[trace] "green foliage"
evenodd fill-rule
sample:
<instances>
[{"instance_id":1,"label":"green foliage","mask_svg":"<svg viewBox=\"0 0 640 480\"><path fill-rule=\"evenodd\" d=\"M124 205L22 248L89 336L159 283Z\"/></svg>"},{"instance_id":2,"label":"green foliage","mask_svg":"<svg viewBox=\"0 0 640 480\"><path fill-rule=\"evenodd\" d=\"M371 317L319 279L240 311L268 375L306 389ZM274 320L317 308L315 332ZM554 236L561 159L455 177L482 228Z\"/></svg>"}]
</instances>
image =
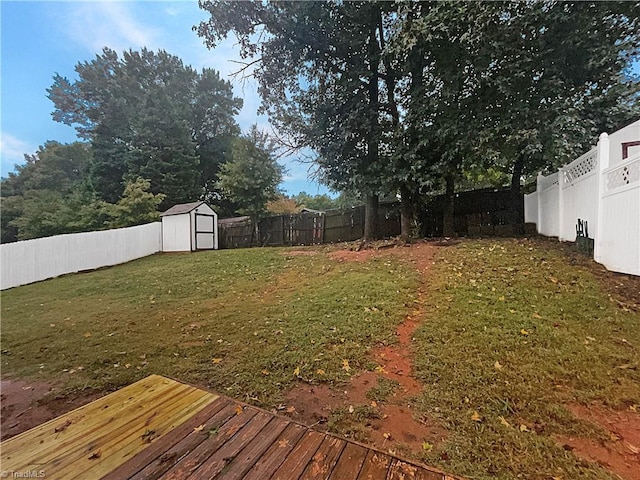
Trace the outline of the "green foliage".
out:
<instances>
[{"instance_id":1,"label":"green foliage","mask_svg":"<svg viewBox=\"0 0 640 480\"><path fill-rule=\"evenodd\" d=\"M335 200L325 194L311 195L303 191L298 194L293 196L292 198L300 208L307 208L322 211L338 208Z\"/></svg>"},{"instance_id":2,"label":"green foliage","mask_svg":"<svg viewBox=\"0 0 640 480\"><path fill-rule=\"evenodd\" d=\"M111 220L108 225L113 228L127 227L137 225L153 222L159 219L158 207L162 202L165 196L164 194L154 194L149 192L150 186L150 181L139 177L134 181L130 181L126 183L124 192L122 198L114 205L105 203L104 208Z\"/></svg>"},{"instance_id":3,"label":"green foliage","mask_svg":"<svg viewBox=\"0 0 640 480\"><path fill-rule=\"evenodd\" d=\"M511 175L514 191L519 189L521 177L572 159L587 149L601 131L610 131L638 117L640 81L627 75L629 66L638 58L640 40L639 7L636 3L496 2L261 2L235 3L217 0L204 0L199 5L212 16L196 28L210 48L232 32L239 40L243 57L253 64L265 110L291 146L311 146L316 152L322 180L335 189L361 193L368 202L372 194L401 192L402 197L417 206L420 196L441 188L443 177L451 186L463 179L501 182L505 175Z\"/></svg>"},{"instance_id":4,"label":"green foliage","mask_svg":"<svg viewBox=\"0 0 640 480\"><path fill-rule=\"evenodd\" d=\"M163 207L200 198L204 190L212 185L220 165L227 159L230 139L238 134L238 128L233 118L242 105L242 100L233 97L231 83L221 80L218 72L208 69L198 72L182 63L180 59L162 50L156 53L143 48L140 52L126 51L121 58L112 50L106 48L93 61L77 64L76 69L79 79L73 82L57 74L48 93L55 106L54 119L69 125L74 125L81 136L90 140L93 146L94 156L91 172L92 186L102 200L114 203L121 197L126 178L139 176L150 180L152 193L165 195Z\"/></svg>"},{"instance_id":5,"label":"green foliage","mask_svg":"<svg viewBox=\"0 0 640 480\"><path fill-rule=\"evenodd\" d=\"M85 143L77 142L65 145L51 141L40 147L34 155L25 155L26 164L16 166L16 172L2 179L2 242L9 242L59 234L76 232L100 226L101 216L90 216L87 211L93 200L87 186L91 157L90 147Z\"/></svg>"},{"instance_id":6,"label":"green foliage","mask_svg":"<svg viewBox=\"0 0 640 480\"><path fill-rule=\"evenodd\" d=\"M242 215L248 215L254 218L264 215L267 211L266 207L268 202L275 199L277 195L277 188L282 179L283 169L277 162L273 154L273 149L266 135L258 131L255 125L247 135L232 140L231 150L231 160L221 166L219 176L218 187L224 196L236 204L237 208L236 212Z\"/></svg>"}]
</instances>

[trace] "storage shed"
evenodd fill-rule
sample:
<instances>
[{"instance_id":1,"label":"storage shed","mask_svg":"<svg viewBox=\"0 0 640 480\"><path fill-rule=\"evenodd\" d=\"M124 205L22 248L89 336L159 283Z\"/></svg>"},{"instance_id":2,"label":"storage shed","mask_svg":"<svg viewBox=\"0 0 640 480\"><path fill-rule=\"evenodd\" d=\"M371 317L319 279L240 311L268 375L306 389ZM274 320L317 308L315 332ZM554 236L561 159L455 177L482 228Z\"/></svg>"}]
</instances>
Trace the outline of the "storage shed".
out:
<instances>
[{"instance_id":1,"label":"storage shed","mask_svg":"<svg viewBox=\"0 0 640 480\"><path fill-rule=\"evenodd\" d=\"M161 214L162 224L162 248L164 252L191 251L201 250L218 249L218 228L217 215L212 208L203 201L176 205Z\"/></svg>"}]
</instances>

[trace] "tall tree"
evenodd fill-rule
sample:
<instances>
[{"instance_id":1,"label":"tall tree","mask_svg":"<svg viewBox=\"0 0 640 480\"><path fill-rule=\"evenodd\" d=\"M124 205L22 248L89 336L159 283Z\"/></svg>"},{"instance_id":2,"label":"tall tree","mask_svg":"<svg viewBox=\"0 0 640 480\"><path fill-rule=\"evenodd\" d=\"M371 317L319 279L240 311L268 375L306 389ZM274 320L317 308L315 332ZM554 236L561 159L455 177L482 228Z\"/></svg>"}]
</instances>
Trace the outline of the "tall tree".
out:
<instances>
[{"instance_id":1,"label":"tall tree","mask_svg":"<svg viewBox=\"0 0 640 480\"><path fill-rule=\"evenodd\" d=\"M3 178L1 187L2 203L1 228L2 226L2 243L82 230L95 221L83 216L84 209L81 205L91 204L92 199L87 185L89 168L91 160L91 148L85 143L77 142L65 145L54 141L48 141L32 155L25 155L25 164L16 165L16 172L10 172L7 178Z\"/></svg>"},{"instance_id":2,"label":"tall tree","mask_svg":"<svg viewBox=\"0 0 640 480\"><path fill-rule=\"evenodd\" d=\"M55 106L53 119L75 127L81 136L91 141L94 152L91 175L93 187L105 201L114 202L121 196L126 182L140 176L151 180L151 193L165 193L164 206L200 198L207 193L203 190L214 181L219 165L225 161L231 138L239 132L233 117L242 105L241 100L233 97L230 83L222 80L217 72L206 68L200 73L183 64L180 59L162 50L156 53L146 49L124 52L122 59L112 50L106 48L90 62L79 63L76 67L78 79L73 82L56 74L52 87L47 91Z\"/></svg>"},{"instance_id":3,"label":"tall tree","mask_svg":"<svg viewBox=\"0 0 640 480\"><path fill-rule=\"evenodd\" d=\"M200 6L211 14L211 18L199 25L198 32L211 48L232 32L236 35L242 47L241 53L257 78L264 109L269 113L272 121L294 145L310 146L319 154L317 161L321 168L323 181L335 189L361 192L367 206L365 238L376 237L375 224L378 194L386 188L384 161L386 154L382 133L385 127L383 65L381 60L383 12L391 5L378 2L253 2L239 4L222 1L201 1Z\"/></svg>"},{"instance_id":4,"label":"tall tree","mask_svg":"<svg viewBox=\"0 0 640 480\"><path fill-rule=\"evenodd\" d=\"M237 206L236 213L251 216L257 226L257 219L267 213L267 203L277 198L278 186L282 179L283 169L277 162L274 155L274 150L267 135L259 131L255 125L247 134L233 140L231 148L231 160L221 166L217 188Z\"/></svg>"}]
</instances>

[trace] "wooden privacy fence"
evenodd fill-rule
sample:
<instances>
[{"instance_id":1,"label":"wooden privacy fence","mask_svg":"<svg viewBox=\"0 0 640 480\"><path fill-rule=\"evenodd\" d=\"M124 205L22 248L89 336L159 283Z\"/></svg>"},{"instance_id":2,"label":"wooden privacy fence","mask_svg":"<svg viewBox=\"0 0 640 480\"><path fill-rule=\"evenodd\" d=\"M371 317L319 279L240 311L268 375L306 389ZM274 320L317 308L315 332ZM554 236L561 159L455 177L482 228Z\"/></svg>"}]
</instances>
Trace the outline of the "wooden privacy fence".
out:
<instances>
[{"instance_id":1,"label":"wooden privacy fence","mask_svg":"<svg viewBox=\"0 0 640 480\"><path fill-rule=\"evenodd\" d=\"M239 217L235 219L224 219L219 221L219 239L221 248L237 248L255 246L310 245L348 241L352 241L362 238L364 234L364 221L365 209L363 205L345 210L331 210L324 212L304 212L296 214L267 217L259 220L257 228L249 217ZM400 225L399 202L384 202L379 205L378 218L378 225L381 236L386 237L396 236L400 234Z\"/></svg>"}]
</instances>

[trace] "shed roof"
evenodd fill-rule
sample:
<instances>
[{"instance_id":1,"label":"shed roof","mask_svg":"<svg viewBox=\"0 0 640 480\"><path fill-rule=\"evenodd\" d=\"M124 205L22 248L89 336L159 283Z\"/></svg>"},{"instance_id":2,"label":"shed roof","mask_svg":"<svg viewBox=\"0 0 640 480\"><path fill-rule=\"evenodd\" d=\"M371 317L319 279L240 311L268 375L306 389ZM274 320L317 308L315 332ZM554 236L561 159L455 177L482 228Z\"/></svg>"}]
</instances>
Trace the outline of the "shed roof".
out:
<instances>
[{"instance_id":1,"label":"shed roof","mask_svg":"<svg viewBox=\"0 0 640 480\"><path fill-rule=\"evenodd\" d=\"M175 205L166 211L160 214L161 217L164 216L176 215L189 213L190 212L199 206L205 203L204 201L197 201L199 202L194 202L182 204Z\"/></svg>"}]
</instances>

